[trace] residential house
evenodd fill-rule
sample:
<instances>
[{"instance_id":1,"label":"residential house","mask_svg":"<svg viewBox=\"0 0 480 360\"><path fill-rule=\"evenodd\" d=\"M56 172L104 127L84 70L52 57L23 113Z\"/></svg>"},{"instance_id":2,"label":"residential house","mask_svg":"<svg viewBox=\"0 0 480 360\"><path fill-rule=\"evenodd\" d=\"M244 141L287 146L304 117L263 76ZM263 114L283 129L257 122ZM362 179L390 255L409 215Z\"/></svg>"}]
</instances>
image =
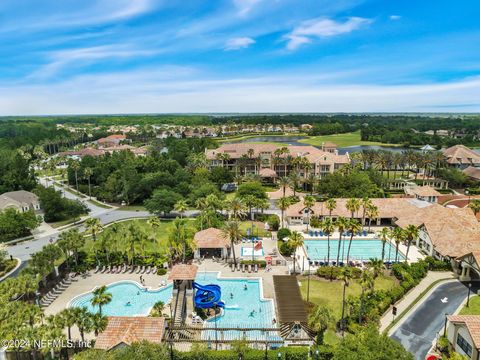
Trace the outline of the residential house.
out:
<instances>
[{"instance_id":1,"label":"residential house","mask_svg":"<svg viewBox=\"0 0 480 360\"><path fill-rule=\"evenodd\" d=\"M40 210L40 202L38 197L36 194L23 190L18 190L20 191L15 191L3 193L0 197L0 211L3 211L9 208L12 208L20 212L26 212L30 210L36 211Z\"/></svg>"},{"instance_id":2,"label":"residential house","mask_svg":"<svg viewBox=\"0 0 480 360\"><path fill-rule=\"evenodd\" d=\"M480 166L480 154L467 147L463 145L456 145L446 149L442 151L446 158L446 162L451 166L463 169L472 166L476 167Z\"/></svg>"},{"instance_id":3,"label":"residential house","mask_svg":"<svg viewBox=\"0 0 480 360\"><path fill-rule=\"evenodd\" d=\"M459 354L465 356L469 359L480 359L480 315L449 315L447 318L447 337L452 349Z\"/></svg>"}]
</instances>

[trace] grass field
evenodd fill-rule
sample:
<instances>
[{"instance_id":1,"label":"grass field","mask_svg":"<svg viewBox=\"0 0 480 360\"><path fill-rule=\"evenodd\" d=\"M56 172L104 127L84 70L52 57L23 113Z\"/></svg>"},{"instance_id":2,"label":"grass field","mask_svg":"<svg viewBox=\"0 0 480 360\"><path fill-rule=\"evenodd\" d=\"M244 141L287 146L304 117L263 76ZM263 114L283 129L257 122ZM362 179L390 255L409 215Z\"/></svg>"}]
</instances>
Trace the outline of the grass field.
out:
<instances>
[{"instance_id":1,"label":"grass field","mask_svg":"<svg viewBox=\"0 0 480 360\"><path fill-rule=\"evenodd\" d=\"M335 281L331 282L327 280L311 278L310 279L310 292L309 301L316 305L322 305L326 306L332 310L336 318L341 318L341 313L342 299L343 283L340 281ZM389 289L395 286L396 282L393 277L381 276L375 280L375 289ZM352 280L347 288L346 293L347 295L359 296L361 293L361 286L359 285L358 280ZM307 295L307 279L305 278L300 279L301 285L301 290L302 296L306 301Z\"/></svg>"},{"instance_id":2,"label":"grass field","mask_svg":"<svg viewBox=\"0 0 480 360\"><path fill-rule=\"evenodd\" d=\"M320 136L313 136L306 139L299 140L299 142L308 144L316 146L321 146L323 142L327 142L327 141L335 143L339 147L356 146L361 145L384 146L400 146L395 144L389 144L377 142L362 141L360 138L360 133L358 130L357 132Z\"/></svg>"},{"instance_id":3,"label":"grass field","mask_svg":"<svg viewBox=\"0 0 480 360\"><path fill-rule=\"evenodd\" d=\"M480 296L472 295L474 296L471 295L469 304L469 308L465 305L461 310L459 314L462 315L480 315Z\"/></svg>"},{"instance_id":4,"label":"grass field","mask_svg":"<svg viewBox=\"0 0 480 360\"><path fill-rule=\"evenodd\" d=\"M104 204L92 199L88 200L86 200L90 203L98 207L106 209L110 209L113 207Z\"/></svg>"}]
</instances>

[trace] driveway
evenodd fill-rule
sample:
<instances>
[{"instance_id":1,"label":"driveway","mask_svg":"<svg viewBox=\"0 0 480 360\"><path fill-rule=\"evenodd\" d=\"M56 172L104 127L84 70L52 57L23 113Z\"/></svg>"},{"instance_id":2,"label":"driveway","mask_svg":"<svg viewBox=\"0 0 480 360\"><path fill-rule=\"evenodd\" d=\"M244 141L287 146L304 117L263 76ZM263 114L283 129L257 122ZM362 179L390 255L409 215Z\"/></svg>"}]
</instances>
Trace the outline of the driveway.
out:
<instances>
[{"instance_id":1,"label":"driveway","mask_svg":"<svg viewBox=\"0 0 480 360\"><path fill-rule=\"evenodd\" d=\"M452 281L439 286L414 310L394 332L390 337L394 340L400 343L419 360L423 360L431 347L433 342L437 337L438 332L443 329L445 318L445 314L452 314L461 304L467 296L468 290L466 285L458 281ZM477 289L472 288L472 293Z\"/></svg>"}]
</instances>

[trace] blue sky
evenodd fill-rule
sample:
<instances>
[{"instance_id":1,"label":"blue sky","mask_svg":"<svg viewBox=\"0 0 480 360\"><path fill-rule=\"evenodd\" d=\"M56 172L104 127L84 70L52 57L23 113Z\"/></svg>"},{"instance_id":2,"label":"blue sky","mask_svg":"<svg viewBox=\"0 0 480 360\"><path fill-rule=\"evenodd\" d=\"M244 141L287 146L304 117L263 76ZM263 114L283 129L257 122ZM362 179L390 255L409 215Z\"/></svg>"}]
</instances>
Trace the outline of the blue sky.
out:
<instances>
[{"instance_id":1,"label":"blue sky","mask_svg":"<svg viewBox=\"0 0 480 360\"><path fill-rule=\"evenodd\" d=\"M0 115L42 114L204 112L419 112L480 112L480 2L476 0L381 0L74 0L1 0L0 8Z\"/></svg>"}]
</instances>

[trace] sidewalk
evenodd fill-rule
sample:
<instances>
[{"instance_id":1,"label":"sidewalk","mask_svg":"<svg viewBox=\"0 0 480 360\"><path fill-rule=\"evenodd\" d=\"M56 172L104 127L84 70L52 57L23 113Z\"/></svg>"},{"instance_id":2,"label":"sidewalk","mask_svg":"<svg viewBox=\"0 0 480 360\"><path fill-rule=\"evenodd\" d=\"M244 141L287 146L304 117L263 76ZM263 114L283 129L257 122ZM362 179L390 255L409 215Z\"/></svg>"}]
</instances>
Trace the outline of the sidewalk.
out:
<instances>
[{"instance_id":1,"label":"sidewalk","mask_svg":"<svg viewBox=\"0 0 480 360\"><path fill-rule=\"evenodd\" d=\"M432 284L436 281L441 279L445 279L449 278L454 279L453 272L437 272L429 271L424 279L401 299L394 305L397 307L397 317L403 313L416 299L420 295ZM382 317L380 320L380 332L382 332L389 326L393 319L392 306ZM401 321L394 327L389 332L393 332L394 328L400 325ZM417 304L421 303L420 300Z\"/></svg>"}]
</instances>

